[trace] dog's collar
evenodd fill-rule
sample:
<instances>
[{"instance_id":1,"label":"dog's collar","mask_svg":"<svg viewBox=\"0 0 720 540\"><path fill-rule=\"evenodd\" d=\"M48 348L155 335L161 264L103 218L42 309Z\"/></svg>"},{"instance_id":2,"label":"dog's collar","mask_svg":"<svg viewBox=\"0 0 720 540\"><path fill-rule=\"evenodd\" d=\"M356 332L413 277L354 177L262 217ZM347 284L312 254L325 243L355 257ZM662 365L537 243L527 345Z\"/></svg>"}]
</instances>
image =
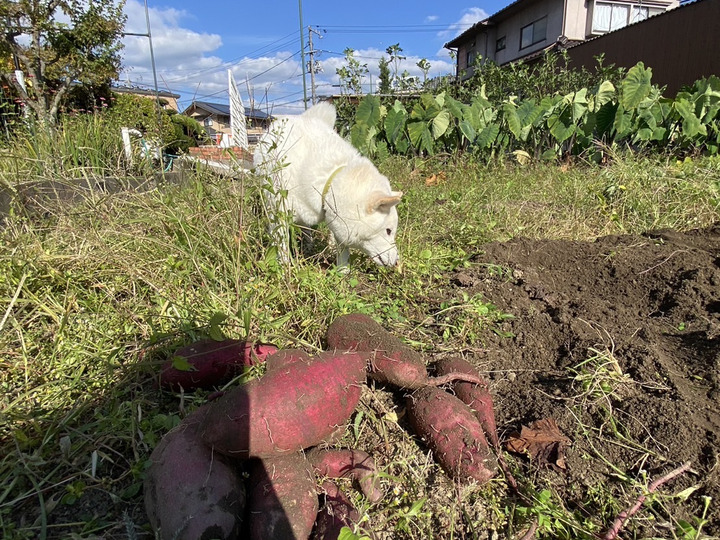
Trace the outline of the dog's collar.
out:
<instances>
[{"instance_id":1,"label":"dog's collar","mask_svg":"<svg viewBox=\"0 0 720 540\"><path fill-rule=\"evenodd\" d=\"M322 202L323 208L325 205L325 199L330 189L332 182L337 175L345 166L340 166L331 173L326 182L323 188L322 193Z\"/></svg>"}]
</instances>

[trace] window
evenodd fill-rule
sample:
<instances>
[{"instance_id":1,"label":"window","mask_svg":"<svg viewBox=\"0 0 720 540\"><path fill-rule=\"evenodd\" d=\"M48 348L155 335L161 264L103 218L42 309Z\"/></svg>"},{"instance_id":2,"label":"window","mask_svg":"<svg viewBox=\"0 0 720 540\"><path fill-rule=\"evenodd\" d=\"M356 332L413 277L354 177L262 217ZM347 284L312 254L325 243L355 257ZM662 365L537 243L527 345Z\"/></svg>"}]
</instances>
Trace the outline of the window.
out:
<instances>
[{"instance_id":1,"label":"window","mask_svg":"<svg viewBox=\"0 0 720 540\"><path fill-rule=\"evenodd\" d=\"M496 43L496 52L503 50L506 48L506 38L507 37L503 36L497 40Z\"/></svg>"},{"instance_id":2,"label":"window","mask_svg":"<svg viewBox=\"0 0 720 540\"><path fill-rule=\"evenodd\" d=\"M466 55L466 65L468 68L473 67L476 55L475 51L468 51Z\"/></svg>"},{"instance_id":3,"label":"window","mask_svg":"<svg viewBox=\"0 0 720 540\"><path fill-rule=\"evenodd\" d=\"M620 29L630 24L644 20L653 15L663 12L664 9L631 4L624 4L605 2L595 2L593 10L592 33L605 33Z\"/></svg>"},{"instance_id":4,"label":"window","mask_svg":"<svg viewBox=\"0 0 720 540\"><path fill-rule=\"evenodd\" d=\"M546 39L547 23L547 17L543 17L521 29L521 39L520 50L545 40Z\"/></svg>"},{"instance_id":5,"label":"window","mask_svg":"<svg viewBox=\"0 0 720 540\"><path fill-rule=\"evenodd\" d=\"M213 125L213 121L211 117L208 117L204 119L203 123L205 127L210 127Z\"/></svg>"}]
</instances>

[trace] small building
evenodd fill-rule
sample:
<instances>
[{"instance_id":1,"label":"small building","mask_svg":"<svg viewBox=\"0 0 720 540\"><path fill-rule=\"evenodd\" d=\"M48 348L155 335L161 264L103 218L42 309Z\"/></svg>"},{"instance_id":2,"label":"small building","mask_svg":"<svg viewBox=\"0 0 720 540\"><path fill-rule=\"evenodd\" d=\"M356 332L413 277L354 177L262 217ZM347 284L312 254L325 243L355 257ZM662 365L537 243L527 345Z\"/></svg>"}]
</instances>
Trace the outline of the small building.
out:
<instances>
[{"instance_id":1,"label":"small building","mask_svg":"<svg viewBox=\"0 0 720 540\"><path fill-rule=\"evenodd\" d=\"M492 61L499 65L530 58L556 47L567 47L619 29L679 6L679 0L516 0L501 10L476 24L446 44L445 48L457 51L457 75L464 79L472 76L475 59L479 56L482 61Z\"/></svg>"},{"instance_id":2,"label":"small building","mask_svg":"<svg viewBox=\"0 0 720 540\"><path fill-rule=\"evenodd\" d=\"M111 91L115 93L125 94L129 94L152 99L156 98L156 90L145 87L134 85L113 84L111 87ZM178 105L178 101L180 95L168 91L158 90L157 97L163 109L172 110L179 112Z\"/></svg>"},{"instance_id":3,"label":"small building","mask_svg":"<svg viewBox=\"0 0 720 540\"><path fill-rule=\"evenodd\" d=\"M218 143L224 134L230 135L230 104L220 104L201 101L194 101L181 113L196 120L203 125L208 135ZM250 108L245 108L245 113L247 124L248 143L252 144L256 143L260 136L268 129L273 117L267 113L258 109Z\"/></svg>"}]
</instances>

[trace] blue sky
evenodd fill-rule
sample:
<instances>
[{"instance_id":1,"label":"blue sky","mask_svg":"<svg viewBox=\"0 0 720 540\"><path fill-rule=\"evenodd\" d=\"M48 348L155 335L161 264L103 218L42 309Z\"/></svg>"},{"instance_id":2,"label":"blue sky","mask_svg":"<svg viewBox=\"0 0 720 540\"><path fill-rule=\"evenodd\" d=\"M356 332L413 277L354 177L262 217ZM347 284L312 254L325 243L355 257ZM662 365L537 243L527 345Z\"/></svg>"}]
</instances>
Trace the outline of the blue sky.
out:
<instances>
[{"instance_id":1,"label":"blue sky","mask_svg":"<svg viewBox=\"0 0 720 540\"><path fill-rule=\"evenodd\" d=\"M240 2L221 0L198 2L187 0L164 3L148 0L151 33L159 88L180 94L181 111L194 100L227 103L227 70L231 68L247 108L252 95L255 105L276 114L299 113L304 109L300 48L299 4L296 0ZM360 63L366 63L371 74L365 81L365 91L370 90L371 81L377 83L378 63L387 47L399 43L406 58L398 71L422 77L422 73L416 64L422 57L430 61L429 77L452 73L454 64L443 45L471 25L504 7L508 2L501 0L447 0L443 2L397 2L370 0L353 3L305 0L302 4L305 47L308 48L307 27L312 26L324 37L312 36L322 72L316 76L317 94L339 93L336 69L344 64L343 50L351 47ZM148 38L127 36L124 40L124 69L121 82L153 87ZM141 33L147 32L144 1L127 0L125 10L128 17L126 32ZM310 96L310 77L306 76L307 95Z\"/></svg>"}]
</instances>

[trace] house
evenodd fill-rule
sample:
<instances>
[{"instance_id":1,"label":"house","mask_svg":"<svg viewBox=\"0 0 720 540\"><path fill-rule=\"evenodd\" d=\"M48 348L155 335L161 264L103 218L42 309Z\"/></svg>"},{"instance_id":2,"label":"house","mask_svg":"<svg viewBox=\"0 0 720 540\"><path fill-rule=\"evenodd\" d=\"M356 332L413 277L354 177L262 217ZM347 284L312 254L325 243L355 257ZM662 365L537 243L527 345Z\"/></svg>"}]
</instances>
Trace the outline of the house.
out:
<instances>
[{"instance_id":1,"label":"house","mask_svg":"<svg viewBox=\"0 0 720 540\"><path fill-rule=\"evenodd\" d=\"M479 56L482 61L493 61L499 65L519 60L526 60L547 50L580 42L611 32L679 6L679 0L516 0L501 10L476 24L446 44L445 48L457 51L457 74L462 78L469 78L473 73L473 64Z\"/></svg>"},{"instance_id":2,"label":"house","mask_svg":"<svg viewBox=\"0 0 720 540\"><path fill-rule=\"evenodd\" d=\"M202 124L209 136L219 143L223 134L230 135L230 106L227 104L219 104L200 101L194 101L181 113L192 118L193 118ZM252 144L256 142L262 134L268 127L273 118L272 116L258 109L252 108L246 108L245 113L247 124L248 142Z\"/></svg>"},{"instance_id":3,"label":"house","mask_svg":"<svg viewBox=\"0 0 720 540\"><path fill-rule=\"evenodd\" d=\"M720 76L720 25L720 0L696 0L684 3L679 7L644 21L572 46L567 49L571 66L591 70L596 66L596 57L603 53L605 65L629 68L641 61L652 70L652 82L664 88L665 97L674 97L683 87L692 85L696 80L714 75Z\"/></svg>"},{"instance_id":4,"label":"house","mask_svg":"<svg viewBox=\"0 0 720 540\"><path fill-rule=\"evenodd\" d=\"M135 85L112 84L111 91L115 93L136 95L137 96L155 99L156 95L155 90ZM178 111L178 100L180 95L168 91L158 90L157 97L163 109Z\"/></svg>"}]
</instances>

